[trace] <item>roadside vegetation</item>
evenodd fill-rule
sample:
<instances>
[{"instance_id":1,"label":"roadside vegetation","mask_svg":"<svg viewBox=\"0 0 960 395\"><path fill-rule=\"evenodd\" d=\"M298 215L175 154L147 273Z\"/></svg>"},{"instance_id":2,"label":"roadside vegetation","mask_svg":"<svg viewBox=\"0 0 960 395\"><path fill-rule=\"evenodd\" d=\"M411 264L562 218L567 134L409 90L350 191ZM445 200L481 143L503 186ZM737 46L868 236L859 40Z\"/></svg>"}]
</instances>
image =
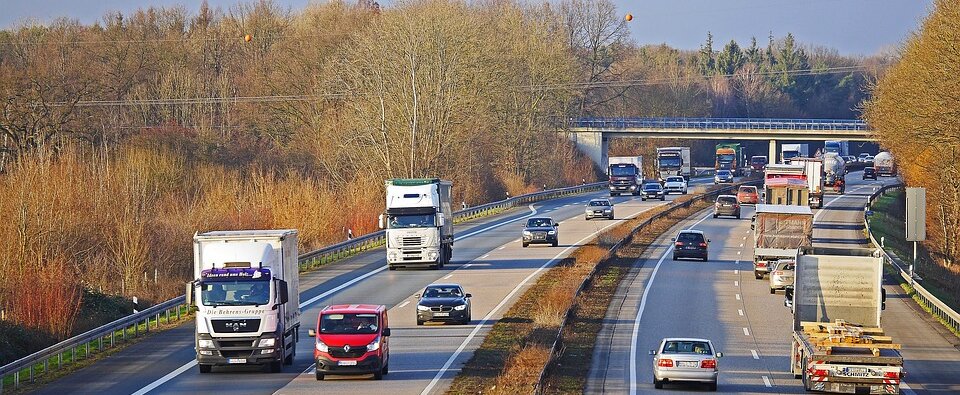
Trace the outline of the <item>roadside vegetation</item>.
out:
<instances>
[{"instance_id":1,"label":"roadside vegetation","mask_svg":"<svg viewBox=\"0 0 960 395\"><path fill-rule=\"evenodd\" d=\"M791 35L743 45L732 41L716 49L708 32L701 51L681 51L662 45L638 45L629 38L627 23L610 1L566 0L541 4L509 1L467 3L450 0L416 0L383 7L370 0L317 2L295 12L265 0L225 9L147 8L129 15L109 14L91 26L64 18L45 25L28 23L0 32L0 305L6 323L41 333L37 346L73 335L91 318L82 309L92 292L152 303L177 295L191 275L191 234L212 229L297 228L303 251L344 240L348 229L358 236L373 230L382 205L383 179L394 177L442 177L454 181L455 200L473 205L535 190L598 180L598 171L559 130L566 119L584 116L654 116L855 117L854 105L863 99L862 84L887 67L889 56L846 57L826 48L800 45ZM656 142L616 141L611 144L611 154L652 154ZM697 161L708 161L711 143L695 142Z\"/></svg>"},{"instance_id":2,"label":"roadside vegetation","mask_svg":"<svg viewBox=\"0 0 960 395\"><path fill-rule=\"evenodd\" d=\"M872 88L872 98L865 103L865 118L871 125L882 146L896 156L900 175L907 185L926 188L927 200L927 240L922 242L923 250L921 274L927 281L935 283L956 302L960 293L960 112L960 99L955 88L960 86L960 55L955 44L960 41L960 2L945 0L936 0L933 11L924 22L922 28L908 40L902 49L899 61L888 70ZM896 228L896 237L903 238L902 208L892 208L888 213L901 221L899 225L890 225L889 232ZM898 251L908 251L908 261L912 259L912 246L904 250L896 244Z\"/></svg>"}]
</instances>

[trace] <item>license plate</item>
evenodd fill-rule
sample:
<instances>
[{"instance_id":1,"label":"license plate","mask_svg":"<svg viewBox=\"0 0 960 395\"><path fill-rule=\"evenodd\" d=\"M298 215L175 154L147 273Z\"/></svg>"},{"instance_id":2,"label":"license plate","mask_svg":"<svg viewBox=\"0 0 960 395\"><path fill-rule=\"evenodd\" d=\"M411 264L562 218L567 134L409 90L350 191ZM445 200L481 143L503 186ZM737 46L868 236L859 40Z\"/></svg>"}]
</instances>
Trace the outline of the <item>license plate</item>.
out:
<instances>
[{"instance_id":1,"label":"license plate","mask_svg":"<svg viewBox=\"0 0 960 395\"><path fill-rule=\"evenodd\" d=\"M342 361L339 361L338 364L340 366L353 366L357 365L357 361L353 360L346 360Z\"/></svg>"},{"instance_id":2,"label":"license plate","mask_svg":"<svg viewBox=\"0 0 960 395\"><path fill-rule=\"evenodd\" d=\"M678 367L699 367L699 363L696 361L678 361Z\"/></svg>"},{"instance_id":3,"label":"license plate","mask_svg":"<svg viewBox=\"0 0 960 395\"><path fill-rule=\"evenodd\" d=\"M691 250L695 250L699 247L695 246L687 246L686 249Z\"/></svg>"},{"instance_id":4,"label":"license plate","mask_svg":"<svg viewBox=\"0 0 960 395\"><path fill-rule=\"evenodd\" d=\"M440 317L446 317L450 315L450 313L448 312L438 312L433 314L435 315L433 316Z\"/></svg>"},{"instance_id":5,"label":"license plate","mask_svg":"<svg viewBox=\"0 0 960 395\"><path fill-rule=\"evenodd\" d=\"M544 240L545 238L545 236L535 236L534 239L537 240Z\"/></svg>"},{"instance_id":6,"label":"license plate","mask_svg":"<svg viewBox=\"0 0 960 395\"><path fill-rule=\"evenodd\" d=\"M247 363L247 359L243 358L228 358L227 362L230 364L245 364Z\"/></svg>"}]
</instances>

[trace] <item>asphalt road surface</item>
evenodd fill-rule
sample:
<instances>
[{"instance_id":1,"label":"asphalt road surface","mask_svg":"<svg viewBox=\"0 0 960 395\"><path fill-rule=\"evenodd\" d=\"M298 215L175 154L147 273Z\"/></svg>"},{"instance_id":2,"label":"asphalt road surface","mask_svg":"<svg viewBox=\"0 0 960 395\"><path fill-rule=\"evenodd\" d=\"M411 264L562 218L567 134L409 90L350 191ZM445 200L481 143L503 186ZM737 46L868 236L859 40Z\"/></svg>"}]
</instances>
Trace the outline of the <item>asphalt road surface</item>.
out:
<instances>
[{"instance_id":1,"label":"asphalt road surface","mask_svg":"<svg viewBox=\"0 0 960 395\"><path fill-rule=\"evenodd\" d=\"M768 279L756 280L752 272L752 237L749 224L754 208L744 206L742 219L712 218L712 208L684 221L658 240L656 248L648 250L621 286L610 307L594 353L586 393L628 394L660 391L674 393L708 391L706 386L667 383L663 390L654 390L650 351L665 337L699 337L711 339L724 356L719 362L721 372L718 391L726 393L805 393L801 383L789 373L789 356L792 315L783 305L783 292L770 295ZM888 300L882 324L887 334L902 345L907 374L903 393L960 393L960 351L958 339L916 306L912 300L903 297L900 287L891 282L886 285ZM862 223L864 203L876 187L894 180L860 181L860 172L848 175L849 184L845 195L827 195L825 208L815 211L814 246L866 246ZM691 260L672 261L670 238L683 228L701 229L711 241L709 245L710 261L705 263Z\"/></svg>"}]
</instances>

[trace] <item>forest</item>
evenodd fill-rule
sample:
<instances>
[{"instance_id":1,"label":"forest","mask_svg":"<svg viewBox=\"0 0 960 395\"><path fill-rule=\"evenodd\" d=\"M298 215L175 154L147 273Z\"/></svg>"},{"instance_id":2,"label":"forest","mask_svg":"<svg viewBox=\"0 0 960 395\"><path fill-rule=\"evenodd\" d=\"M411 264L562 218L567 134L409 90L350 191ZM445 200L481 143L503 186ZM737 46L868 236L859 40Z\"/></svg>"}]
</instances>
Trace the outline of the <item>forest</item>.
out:
<instances>
[{"instance_id":1,"label":"forest","mask_svg":"<svg viewBox=\"0 0 960 395\"><path fill-rule=\"evenodd\" d=\"M26 23L0 32L0 231L0 301L6 321L60 339L78 331L78 315L88 299L108 295L159 302L179 294L192 272L191 237L196 231L257 228L294 228L300 231L301 252L372 231L382 207L383 179L395 177L440 177L454 181L455 200L475 205L530 191L600 180L604 174L574 147L563 130L566 119L591 116L624 117L692 116L858 118L869 88L895 63L898 53L851 58L828 48L800 43L791 35L717 44L708 31L699 52L635 42L623 13L607 0L567 0L538 4L507 0L415 0L384 7L370 0L318 2L294 11L265 0L225 9L146 8L129 15L109 14L91 25L64 18L48 24ZM610 153L652 153L654 147L677 142L623 139L612 144Z\"/></svg>"}]
</instances>

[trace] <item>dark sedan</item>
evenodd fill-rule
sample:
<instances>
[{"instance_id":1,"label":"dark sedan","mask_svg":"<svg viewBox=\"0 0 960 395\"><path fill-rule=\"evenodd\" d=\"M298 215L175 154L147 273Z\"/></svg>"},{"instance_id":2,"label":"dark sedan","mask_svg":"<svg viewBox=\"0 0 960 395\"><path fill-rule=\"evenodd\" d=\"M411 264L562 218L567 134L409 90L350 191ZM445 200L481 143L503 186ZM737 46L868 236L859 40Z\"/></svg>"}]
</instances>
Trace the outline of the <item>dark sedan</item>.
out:
<instances>
[{"instance_id":1,"label":"dark sedan","mask_svg":"<svg viewBox=\"0 0 960 395\"><path fill-rule=\"evenodd\" d=\"M682 230L673 241L675 242L673 254L673 260L678 260L678 258L698 258L704 261L708 261L708 244L710 240L705 238L703 232L695 230Z\"/></svg>"},{"instance_id":2,"label":"dark sedan","mask_svg":"<svg viewBox=\"0 0 960 395\"><path fill-rule=\"evenodd\" d=\"M651 182L643 185L641 192L641 199L644 201L648 199L658 199L662 201L665 200L665 192L661 185L657 182Z\"/></svg>"},{"instance_id":3,"label":"dark sedan","mask_svg":"<svg viewBox=\"0 0 960 395\"><path fill-rule=\"evenodd\" d=\"M559 224L555 222L550 218L546 217L537 217L528 219L522 233L522 245L525 249L529 244L549 244L555 247L558 246L558 230Z\"/></svg>"},{"instance_id":4,"label":"dark sedan","mask_svg":"<svg viewBox=\"0 0 960 395\"><path fill-rule=\"evenodd\" d=\"M876 180L877 179L877 175L875 167L864 167L863 172L862 179L865 180L869 178L870 179Z\"/></svg>"},{"instance_id":5,"label":"dark sedan","mask_svg":"<svg viewBox=\"0 0 960 395\"><path fill-rule=\"evenodd\" d=\"M471 310L470 299L472 295L464 292L461 286L457 284L431 284L425 288L422 294L418 295L417 312L417 325L422 325L426 322L435 321L455 322L461 324L468 324L471 320Z\"/></svg>"}]
</instances>

